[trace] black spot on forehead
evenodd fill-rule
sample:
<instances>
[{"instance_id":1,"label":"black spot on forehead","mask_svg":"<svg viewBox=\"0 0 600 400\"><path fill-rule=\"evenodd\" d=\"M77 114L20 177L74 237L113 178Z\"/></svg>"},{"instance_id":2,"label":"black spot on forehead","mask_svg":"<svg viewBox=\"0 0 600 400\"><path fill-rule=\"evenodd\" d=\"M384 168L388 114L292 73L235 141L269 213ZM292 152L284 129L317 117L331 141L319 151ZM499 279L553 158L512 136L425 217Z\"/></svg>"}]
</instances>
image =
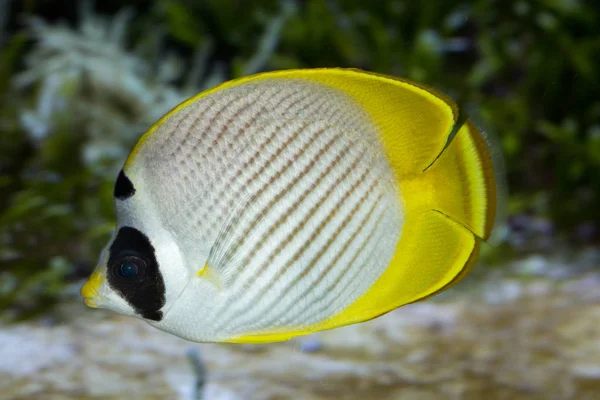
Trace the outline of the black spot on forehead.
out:
<instances>
[{"instance_id":1,"label":"black spot on forehead","mask_svg":"<svg viewBox=\"0 0 600 400\"><path fill-rule=\"evenodd\" d=\"M162 313L161 309L165 303L165 287L163 278L160 271L154 248L147 236L140 231L132 227L125 226L120 228L109 250L108 270L107 277L109 285L126 300L137 313L147 319L158 321L162 319ZM139 276L132 278L126 278L119 275L119 269L124 260L140 260L143 267Z\"/></svg>"},{"instance_id":2,"label":"black spot on forehead","mask_svg":"<svg viewBox=\"0 0 600 400\"><path fill-rule=\"evenodd\" d=\"M120 200L124 200L134 195L135 191L133 184L129 178L125 174L123 170L121 170L116 181L114 189L114 197Z\"/></svg>"}]
</instances>

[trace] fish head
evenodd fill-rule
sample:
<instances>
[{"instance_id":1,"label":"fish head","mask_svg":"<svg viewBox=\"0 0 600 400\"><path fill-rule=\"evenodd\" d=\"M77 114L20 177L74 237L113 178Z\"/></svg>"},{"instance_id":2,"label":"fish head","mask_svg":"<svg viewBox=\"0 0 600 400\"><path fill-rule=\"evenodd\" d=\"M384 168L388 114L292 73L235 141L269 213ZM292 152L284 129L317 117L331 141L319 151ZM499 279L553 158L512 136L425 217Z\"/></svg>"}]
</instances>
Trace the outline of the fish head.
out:
<instances>
[{"instance_id":1,"label":"fish head","mask_svg":"<svg viewBox=\"0 0 600 400\"><path fill-rule=\"evenodd\" d=\"M172 234L157 216L147 198L138 192L124 199L116 196L117 226L112 236L100 255L97 266L81 290L84 302L88 307L108 309L123 315L137 317L153 323L161 321L166 313L180 296L191 277L185 258Z\"/></svg>"},{"instance_id":2,"label":"fish head","mask_svg":"<svg viewBox=\"0 0 600 400\"><path fill-rule=\"evenodd\" d=\"M116 271L110 271L108 266L110 247L114 240L116 235L113 235L109 242L102 251L98 262L94 270L84 285L81 289L81 295L84 299L84 304L92 308L100 308L112 310L121 314L131 316L135 315L135 311L133 307L127 303L120 293L115 290L109 283L107 277Z\"/></svg>"}]
</instances>

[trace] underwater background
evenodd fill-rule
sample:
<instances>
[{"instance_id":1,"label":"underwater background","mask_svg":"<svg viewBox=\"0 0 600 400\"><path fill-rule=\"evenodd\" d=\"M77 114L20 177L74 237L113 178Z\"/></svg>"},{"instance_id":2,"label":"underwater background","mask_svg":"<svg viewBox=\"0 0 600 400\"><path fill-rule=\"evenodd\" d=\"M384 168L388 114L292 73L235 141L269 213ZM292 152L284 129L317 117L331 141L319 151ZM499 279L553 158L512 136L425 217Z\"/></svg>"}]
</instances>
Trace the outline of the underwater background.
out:
<instances>
[{"instance_id":1,"label":"underwater background","mask_svg":"<svg viewBox=\"0 0 600 400\"><path fill-rule=\"evenodd\" d=\"M600 399L600 2L593 0L479 0L467 1L259 0L88 1L0 0L0 399L466 399ZM370 322L269 345L220 345L191 343L151 328L142 321L84 307L78 292L114 227L113 184L129 150L149 126L182 100L228 79L268 70L335 66L359 68L404 77L432 86L454 98L483 129L497 137L504 154L509 189L507 231L501 245L484 249L476 267L463 282L435 298L399 309Z\"/></svg>"}]
</instances>

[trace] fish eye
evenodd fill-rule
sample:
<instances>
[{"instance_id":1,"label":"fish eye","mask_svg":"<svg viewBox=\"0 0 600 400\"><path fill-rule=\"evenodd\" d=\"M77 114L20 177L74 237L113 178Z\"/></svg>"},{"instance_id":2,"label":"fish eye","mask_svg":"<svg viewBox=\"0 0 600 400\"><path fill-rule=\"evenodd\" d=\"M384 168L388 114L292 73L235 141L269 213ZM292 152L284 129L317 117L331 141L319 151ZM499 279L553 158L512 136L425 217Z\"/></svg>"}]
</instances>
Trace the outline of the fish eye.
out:
<instances>
[{"instance_id":1,"label":"fish eye","mask_svg":"<svg viewBox=\"0 0 600 400\"><path fill-rule=\"evenodd\" d=\"M138 275L139 269L136 263L129 262L125 262L120 265L119 270L119 275L126 278L133 277Z\"/></svg>"},{"instance_id":2,"label":"fish eye","mask_svg":"<svg viewBox=\"0 0 600 400\"><path fill-rule=\"evenodd\" d=\"M128 255L118 259L113 265L112 272L119 277L126 280L130 280L141 277L144 273L146 268L146 262L142 258L135 256Z\"/></svg>"}]
</instances>

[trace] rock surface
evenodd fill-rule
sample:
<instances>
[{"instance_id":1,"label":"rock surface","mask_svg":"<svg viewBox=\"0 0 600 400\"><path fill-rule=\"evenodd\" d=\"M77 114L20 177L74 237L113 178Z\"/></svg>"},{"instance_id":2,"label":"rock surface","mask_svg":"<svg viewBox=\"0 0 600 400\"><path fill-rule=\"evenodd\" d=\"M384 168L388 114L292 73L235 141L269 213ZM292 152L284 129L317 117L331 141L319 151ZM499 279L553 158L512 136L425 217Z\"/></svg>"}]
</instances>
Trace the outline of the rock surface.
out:
<instances>
[{"instance_id":1,"label":"rock surface","mask_svg":"<svg viewBox=\"0 0 600 400\"><path fill-rule=\"evenodd\" d=\"M138 320L96 310L85 309L77 300L64 305L53 322L47 319L0 327L0 398L20 400L89 399L194 399L195 375L187 353L191 347L198 350L208 372L203 398L207 400L262 399L302 399L499 400L504 399L559 400L566 399L587 400L600 399L600 274L597 270L559 281L537 276L531 279L503 278L481 283L481 291L459 294L467 286L457 285L453 295L407 306L369 322L270 345L224 345L191 343L155 329Z\"/></svg>"}]
</instances>

